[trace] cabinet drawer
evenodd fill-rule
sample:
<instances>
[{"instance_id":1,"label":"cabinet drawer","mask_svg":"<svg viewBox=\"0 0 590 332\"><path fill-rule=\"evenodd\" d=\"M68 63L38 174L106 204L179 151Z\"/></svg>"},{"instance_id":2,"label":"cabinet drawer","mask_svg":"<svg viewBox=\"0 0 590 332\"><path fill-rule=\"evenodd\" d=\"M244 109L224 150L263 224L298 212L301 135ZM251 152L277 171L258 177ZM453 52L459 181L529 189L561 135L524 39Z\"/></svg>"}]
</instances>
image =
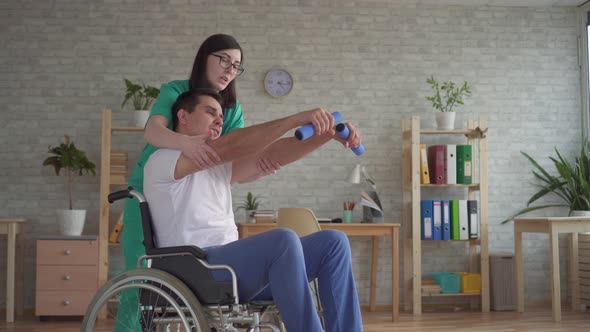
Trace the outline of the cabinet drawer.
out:
<instances>
[{"instance_id":1,"label":"cabinet drawer","mask_svg":"<svg viewBox=\"0 0 590 332\"><path fill-rule=\"evenodd\" d=\"M37 265L37 290L91 290L95 291L97 288L98 271L96 266L57 265Z\"/></svg>"},{"instance_id":2,"label":"cabinet drawer","mask_svg":"<svg viewBox=\"0 0 590 332\"><path fill-rule=\"evenodd\" d=\"M36 303L35 314L38 316L70 316L84 315L88 305L92 299L96 291L37 291L36 296Z\"/></svg>"},{"instance_id":3,"label":"cabinet drawer","mask_svg":"<svg viewBox=\"0 0 590 332\"><path fill-rule=\"evenodd\" d=\"M98 260L98 245L97 241L79 240L37 240L37 264L72 265L96 265Z\"/></svg>"}]
</instances>

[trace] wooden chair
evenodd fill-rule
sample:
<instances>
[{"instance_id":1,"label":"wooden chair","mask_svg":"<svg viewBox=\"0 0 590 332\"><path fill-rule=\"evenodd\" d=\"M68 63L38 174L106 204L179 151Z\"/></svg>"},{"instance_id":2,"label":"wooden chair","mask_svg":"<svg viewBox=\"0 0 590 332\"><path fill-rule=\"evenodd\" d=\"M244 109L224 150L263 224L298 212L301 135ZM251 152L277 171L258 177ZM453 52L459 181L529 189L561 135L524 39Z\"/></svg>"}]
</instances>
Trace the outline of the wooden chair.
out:
<instances>
[{"instance_id":1,"label":"wooden chair","mask_svg":"<svg viewBox=\"0 0 590 332\"><path fill-rule=\"evenodd\" d=\"M277 215L277 226L279 227L292 229L300 238L322 230L317 219L312 210L305 208L279 208ZM320 300L317 279L315 279L310 283L315 296L316 304L322 326L325 331L325 324L323 314L323 309Z\"/></svg>"},{"instance_id":2,"label":"wooden chair","mask_svg":"<svg viewBox=\"0 0 590 332\"><path fill-rule=\"evenodd\" d=\"M299 237L301 237L320 231L321 228L312 210L305 208L279 208L277 216L277 226L291 229L296 232Z\"/></svg>"}]
</instances>

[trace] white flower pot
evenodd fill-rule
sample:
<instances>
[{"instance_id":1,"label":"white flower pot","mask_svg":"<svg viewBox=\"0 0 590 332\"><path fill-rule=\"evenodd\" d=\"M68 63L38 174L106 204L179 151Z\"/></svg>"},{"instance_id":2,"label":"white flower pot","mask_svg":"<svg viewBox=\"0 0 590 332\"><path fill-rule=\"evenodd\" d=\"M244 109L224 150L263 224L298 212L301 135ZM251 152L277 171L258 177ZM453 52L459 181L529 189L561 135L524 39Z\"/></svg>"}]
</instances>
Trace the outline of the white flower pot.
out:
<instances>
[{"instance_id":1,"label":"white flower pot","mask_svg":"<svg viewBox=\"0 0 590 332\"><path fill-rule=\"evenodd\" d=\"M436 128L440 130L453 130L455 127L455 112L436 112L435 114L436 124Z\"/></svg>"},{"instance_id":2,"label":"white flower pot","mask_svg":"<svg viewBox=\"0 0 590 332\"><path fill-rule=\"evenodd\" d=\"M150 111L148 110L134 110L133 113L133 124L135 127L139 127L144 128L148 120L150 115Z\"/></svg>"},{"instance_id":3,"label":"white flower pot","mask_svg":"<svg viewBox=\"0 0 590 332\"><path fill-rule=\"evenodd\" d=\"M246 222L249 223L255 223L255 219L254 214L256 211L257 210L245 210Z\"/></svg>"},{"instance_id":4,"label":"white flower pot","mask_svg":"<svg viewBox=\"0 0 590 332\"><path fill-rule=\"evenodd\" d=\"M60 233L67 236L80 236L83 230L85 222L86 210L56 210L58 225L59 225Z\"/></svg>"}]
</instances>

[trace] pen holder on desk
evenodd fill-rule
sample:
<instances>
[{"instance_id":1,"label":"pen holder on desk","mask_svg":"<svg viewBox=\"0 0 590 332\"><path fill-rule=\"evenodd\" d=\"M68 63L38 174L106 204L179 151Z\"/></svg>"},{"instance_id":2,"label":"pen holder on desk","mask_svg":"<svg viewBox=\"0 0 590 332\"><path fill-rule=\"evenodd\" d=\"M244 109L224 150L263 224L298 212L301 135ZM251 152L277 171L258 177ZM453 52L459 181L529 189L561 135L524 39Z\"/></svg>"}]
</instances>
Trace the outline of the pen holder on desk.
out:
<instances>
[{"instance_id":1,"label":"pen holder on desk","mask_svg":"<svg viewBox=\"0 0 590 332\"><path fill-rule=\"evenodd\" d=\"M343 223L351 223L352 221L352 210L343 210Z\"/></svg>"}]
</instances>

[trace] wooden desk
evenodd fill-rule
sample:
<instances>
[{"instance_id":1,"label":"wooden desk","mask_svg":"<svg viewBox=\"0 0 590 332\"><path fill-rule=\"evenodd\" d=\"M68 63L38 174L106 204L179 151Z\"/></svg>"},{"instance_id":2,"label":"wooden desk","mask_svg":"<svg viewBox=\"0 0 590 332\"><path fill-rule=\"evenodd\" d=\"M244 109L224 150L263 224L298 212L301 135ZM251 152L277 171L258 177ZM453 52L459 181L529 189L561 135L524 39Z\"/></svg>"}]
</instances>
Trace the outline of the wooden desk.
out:
<instances>
[{"instance_id":1,"label":"wooden desk","mask_svg":"<svg viewBox=\"0 0 590 332\"><path fill-rule=\"evenodd\" d=\"M517 308L518 312L524 312L524 289L523 268L522 245L522 233L528 232L541 233L548 233L551 253L551 276L552 302L553 322L561 322L561 302L559 264L559 252L558 237L559 233L571 233L570 238L571 242L570 249L570 286L572 296L571 303L573 310L579 310L580 304L579 295L580 289L578 271L578 233L583 232L590 232L590 217L551 217L547 218L520 218L514 219L514 234L516 266L517 294Z\"/></svg>"},{"instance_id":2,"label":"wooden desk","mask_svg":"<svg viewBox=\"0 0 590 332\"><path fill-rule=\"evenodd\" d=\"M376 288L377 268L379 248L379 236L391 236L392 242L392 320L397 321L399 317L399 253L399 224L392 224L386 223L382 224L360 223L343 224L337 223L320 223L321 229L332 229L342 231L348 236L352 237L357 236L371 236L373 240L370 291L370 296L369 311L376 311ZM271 223L267 224L254 224L244 223L238 225L240 238L242 238L261 233L276 228L276 224Z\"/></svg>"},{"instance_id":3,"label":"wooden desk","mask_svg":"<svg viewBox=\"0 0 590 332\"><path fill-rule=\"evenodd\" d=\"M23 259L24 243L22 231L22 223L26 222L26 219L16 218L5 218L0 220L0 234L7 234L7 248L6 303L6 322L14 322L15 290L15 279L17 284L17 297L18 303L17 307L19 316L22 316L23 310ZM19 259L16 261L16 249L17 239L19 246ZM15 276L18 272L18 277Z\"/></svg>"}]
</instances>

